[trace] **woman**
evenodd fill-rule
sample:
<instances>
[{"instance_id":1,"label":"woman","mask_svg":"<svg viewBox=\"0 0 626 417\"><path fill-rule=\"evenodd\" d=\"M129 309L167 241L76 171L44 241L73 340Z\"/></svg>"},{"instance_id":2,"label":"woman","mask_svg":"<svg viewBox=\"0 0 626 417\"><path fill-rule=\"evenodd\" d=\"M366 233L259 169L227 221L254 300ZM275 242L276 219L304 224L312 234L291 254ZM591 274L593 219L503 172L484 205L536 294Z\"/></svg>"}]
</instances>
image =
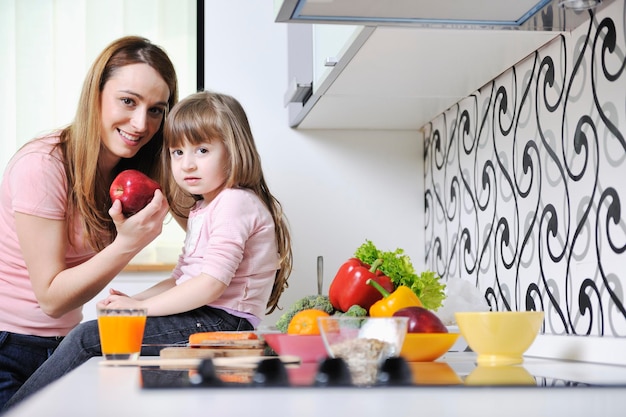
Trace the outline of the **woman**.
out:
<instances>
[{"instance_id":1,"label":"woman","mask_svg":"<svg viewBox=\"0 0 626 417\"><path fill-rule=\"evenodd\" d=\"M172 177L163 181L163 187L170 200L172 212L179 217L188 217L185 246L171 277L132 297L111 289L111 296L98 303L99 307L122 308L146 308L148 312L141 355L158 355L162 345L186 344L193 333L216 331L251 331L259 324L265 311L271 312L277 305L291 271L292 257L290 233L279 202L270 192L264 178L260 160L246 115L238 101L227 95L202 91L192 95L176 105L166 121L165 134L164 165ZM41 366L6 406L12 406L91 358L102 355L96 320L82 323L69 334L46 363ZM182 202L196 200L192 207Z\"/></svg>"},{"instance_id":2,"label":"woman","mask_svg":"<svg viewBox=\"0 0 626 417\"><path fill-rule=\"evenodd\" d=\"M163 145L163 124L167 113L177 101L177 80L173 64L161 48L140 37L125 37L111 43L97 58L86 76L74 121L65 128L29 142L20 149L8 164L1 183L0 210L0 310L0 408L49 356L67 333L82 320L82 305L99 293L128 263L138 252L160 234L169 206L161 192L157 191L149 205L132 217L124 218L119 201L111 202L108 191L113 178L124 169L135 168L160 181L161 170L158 157Z\"/></svg>"}]
</instances>

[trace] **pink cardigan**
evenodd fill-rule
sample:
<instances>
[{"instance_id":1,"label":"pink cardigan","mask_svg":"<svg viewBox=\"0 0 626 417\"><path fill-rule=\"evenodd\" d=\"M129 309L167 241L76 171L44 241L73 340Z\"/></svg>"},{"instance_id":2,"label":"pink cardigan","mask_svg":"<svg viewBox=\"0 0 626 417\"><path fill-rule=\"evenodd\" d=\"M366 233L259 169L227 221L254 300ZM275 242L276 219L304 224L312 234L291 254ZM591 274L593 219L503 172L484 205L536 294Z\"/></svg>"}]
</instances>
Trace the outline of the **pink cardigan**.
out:
<instances>
[{"instance_id":1,"label":"pink cardigan","mask_svg":"<svg viewBox=\"0 0 626 417\"><path fill-rule=\"evenodd\" d=\"M255 194L246 189L225 189L215 199L205 206L203 201L199 201L190 214L184 248L173 274L179 284L202 273L208 274L228 286L221 297L209 305L222 308L236 315L250 319L252 314L252 324L256 326L265 312L279 264L274 223L269 211Z\"/></svg>"}]
</instances>

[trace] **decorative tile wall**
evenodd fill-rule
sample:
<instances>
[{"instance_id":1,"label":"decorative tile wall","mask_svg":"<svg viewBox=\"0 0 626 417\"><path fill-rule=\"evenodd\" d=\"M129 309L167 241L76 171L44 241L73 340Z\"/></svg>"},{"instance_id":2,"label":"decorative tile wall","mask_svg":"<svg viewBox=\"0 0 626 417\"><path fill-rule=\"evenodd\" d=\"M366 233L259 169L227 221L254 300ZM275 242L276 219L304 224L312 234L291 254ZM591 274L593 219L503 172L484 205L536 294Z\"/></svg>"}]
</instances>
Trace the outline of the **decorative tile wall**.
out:
<instances>
[{"instance_id":1,"label":"decorative tile wall","mask_svg":"<svg viewBox=\"0 0 626 417\"><path fill-rule=\"evenodd\" d=\"M575 31L562 35L432 121L425 128L425 227L426 265L446 279L457 277L471 281L478 287L493 310L544 310L546 315L542 332L552 334L626 336L626 205L626 154L626 35L624 1L615 1Z\"/></svg>"}]
</instances>

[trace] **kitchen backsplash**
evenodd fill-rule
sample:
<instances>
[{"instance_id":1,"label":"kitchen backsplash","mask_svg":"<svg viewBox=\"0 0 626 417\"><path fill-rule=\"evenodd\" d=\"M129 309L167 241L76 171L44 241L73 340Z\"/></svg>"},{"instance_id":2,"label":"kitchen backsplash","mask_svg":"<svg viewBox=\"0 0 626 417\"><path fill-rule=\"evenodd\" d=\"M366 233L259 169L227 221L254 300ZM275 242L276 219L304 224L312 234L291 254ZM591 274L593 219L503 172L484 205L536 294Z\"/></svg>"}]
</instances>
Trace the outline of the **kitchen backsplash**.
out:
<instances>
[{"instance_id":1,"label":"kitchen backsplash","mask_svg":"<svg viewBox=\"0 0 626 417\"><path fill-rule=\"evenodd\" d=\"M493 310L544 310L546 315L542 332L547 334L578 335L626 336L626 207L621 208L622 201L626 202L626 38L624 1L615 1L574 31L560 36L424 126L425 148L425 228L426 266L447 279L453 277L469 280L480 289Z\"/></svg>"}]
</instances>

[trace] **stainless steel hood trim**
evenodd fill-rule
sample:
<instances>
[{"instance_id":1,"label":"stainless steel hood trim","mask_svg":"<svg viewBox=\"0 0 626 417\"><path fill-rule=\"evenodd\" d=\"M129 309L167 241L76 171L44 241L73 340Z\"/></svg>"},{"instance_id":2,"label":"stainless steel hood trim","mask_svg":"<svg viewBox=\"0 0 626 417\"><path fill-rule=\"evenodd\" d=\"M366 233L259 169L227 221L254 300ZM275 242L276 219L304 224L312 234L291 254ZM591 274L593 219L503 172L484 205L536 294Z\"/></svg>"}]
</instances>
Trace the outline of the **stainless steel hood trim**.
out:
<instances>
[{"instance_id":1,"label":"stainless steel hood trim","mask_svg":"<svg viewBox=\"0 0 626 417\"><path fill-rule=\"evenodd\" d=\"M573 30L589 18L589 11L572 10L559 6L560 0L539 0L524 13L512 20L441 18L425 18L417 16L400 16L396 17L382 16L359 16L358 9L353 13L338 13L326 16L322 15L305 14L301 13L309 0L284 0L277 13L275 21L281 23L336 24L343 24L371 26L400 26L422 28L447 29L477 29L564 32ZM600 3L599 10L614 0L605 0Z\"/></svg>"},{"instance_id":2,"label":"stainless steel hood trim","mask_svg":"<svg viewBox=\"0 0 626 417\"><path fill-rule=\"evenodd\" d=\"M438 19L414 17L375 18L354 16L335 16L307 15L303 14L303 8L308 0L297 0L297 4L291 18L310 23L318 23L327 22L330 20L351 24L355 24L370 25L375 23L389 25L393 25L398 24L402 25L449 26L447 25L462 26L472 25L483 26L512 26L517 27L522 25L529 19L553 0L541 0L532 8L526 12L516 20L511 20L507 21L501 20Z\"/></svg>"}]
</instances>

